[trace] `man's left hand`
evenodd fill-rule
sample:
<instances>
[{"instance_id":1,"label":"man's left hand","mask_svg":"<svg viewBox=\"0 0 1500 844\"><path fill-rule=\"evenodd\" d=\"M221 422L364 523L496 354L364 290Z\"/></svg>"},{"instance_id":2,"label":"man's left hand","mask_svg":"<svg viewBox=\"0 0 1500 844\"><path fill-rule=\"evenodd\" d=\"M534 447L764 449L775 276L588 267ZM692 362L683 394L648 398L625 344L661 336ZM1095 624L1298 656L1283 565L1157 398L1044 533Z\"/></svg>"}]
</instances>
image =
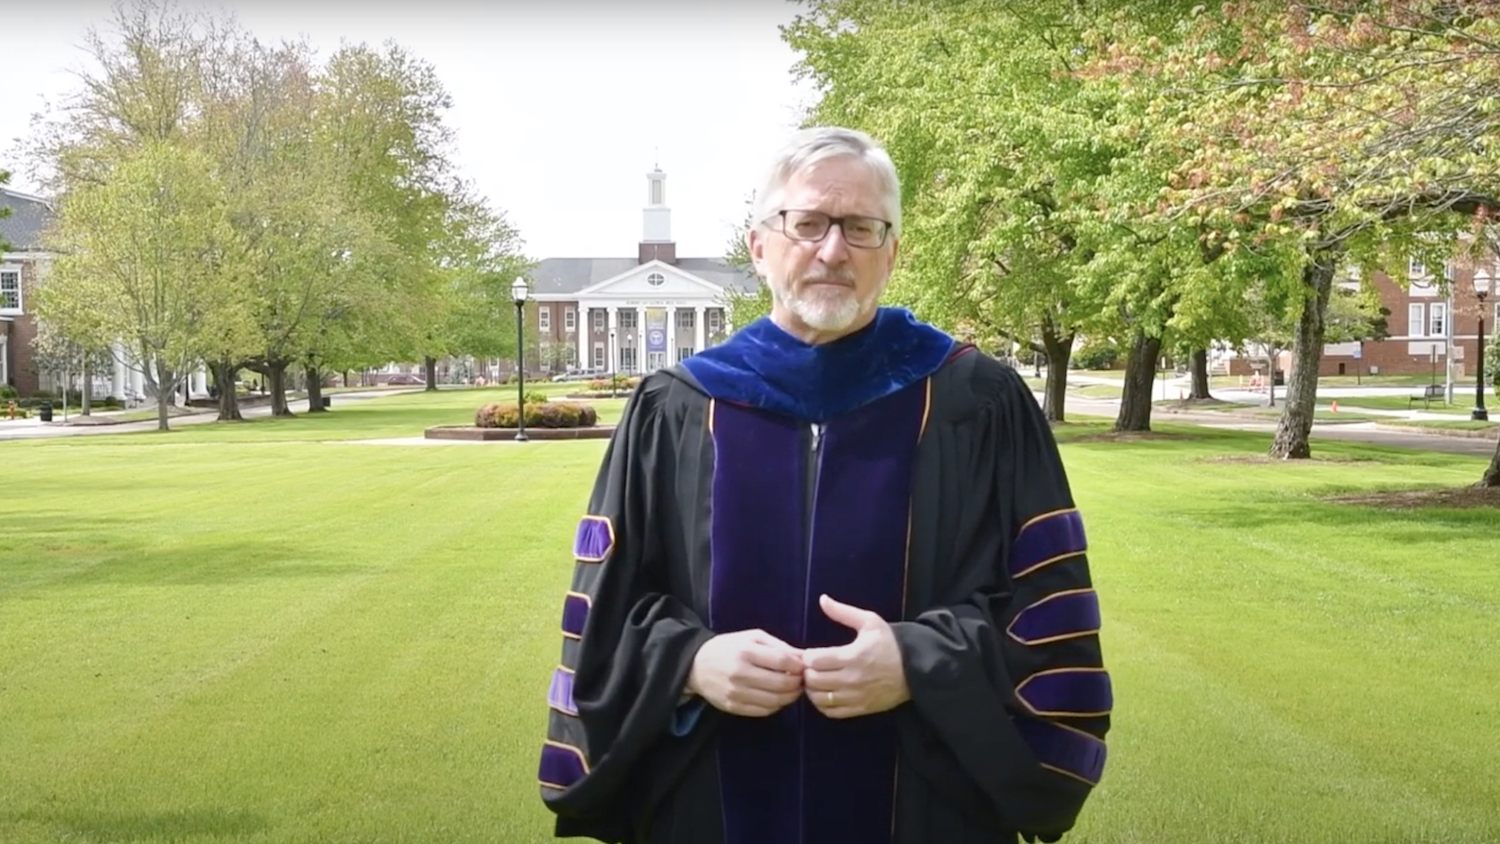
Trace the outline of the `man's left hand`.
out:
<instances>
[{"instance_id":1,"label":"man's left hand","mask_svg":"<svg viewBox=\"0 0 1500 844\"><path fill-rule=\"evenodd\" d=\"M839 602L823 594L819 604L828 618L855 631L855 641L841 647L810 649L803 652L805 692L810 702L827 717L839 719L879 713L895 708L911 698L898 645L890 625L876 613Z\"/></svg>"}]
</instances>

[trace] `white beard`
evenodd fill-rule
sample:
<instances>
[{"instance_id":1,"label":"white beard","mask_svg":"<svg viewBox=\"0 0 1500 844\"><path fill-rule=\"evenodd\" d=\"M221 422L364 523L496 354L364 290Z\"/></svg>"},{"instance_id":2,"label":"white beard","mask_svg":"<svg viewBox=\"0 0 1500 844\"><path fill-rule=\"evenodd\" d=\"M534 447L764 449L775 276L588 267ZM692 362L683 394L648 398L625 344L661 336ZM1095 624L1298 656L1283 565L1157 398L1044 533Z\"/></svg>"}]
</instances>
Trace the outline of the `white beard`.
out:
<instances>
[{"instance_id":1,"label":"white beard","mask_svg":"<svg viewBox=\"0 0 1500 844\"><path fill-rule=\"evenodd\" d=\"M813 288L813 295L798 295L791 290L780 289L775 285L771 285L773 298L810 329L826 332L843 332L853 325L868 304L859 299L852 288Z\"/></svg>"}]
</instances>

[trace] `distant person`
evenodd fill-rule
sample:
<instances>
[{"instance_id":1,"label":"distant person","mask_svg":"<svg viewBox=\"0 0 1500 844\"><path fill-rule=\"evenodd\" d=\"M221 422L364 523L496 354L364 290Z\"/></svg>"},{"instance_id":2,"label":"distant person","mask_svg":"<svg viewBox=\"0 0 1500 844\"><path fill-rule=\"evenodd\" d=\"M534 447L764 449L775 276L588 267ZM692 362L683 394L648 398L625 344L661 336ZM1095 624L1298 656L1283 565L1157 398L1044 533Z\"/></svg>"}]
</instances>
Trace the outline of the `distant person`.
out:
<instances>
[{"instance_id":1,"label":"distant person","mask_svg":"<svg viewBox=\"0 0 1500 844\"><path fill-rule=\"evenodd\" d=\"M774 161L747 238L751 258L773 293L773 312L719 345L642 379L614 435L574 541L575 573L561 613L562 663L551 677L548 735L539 760L542 798L557 816L555 834L643 844L932 844L1054 840L1070 829L1103 769L1112 695L1099 646L1100 608L1090 582L1084 533L1050 429L1029 389L1014 370L901 311L877 305L897 256L901 218L897 175L886 153L858 131L818 129L798 133Z\"/></svg>"}]
</instances>

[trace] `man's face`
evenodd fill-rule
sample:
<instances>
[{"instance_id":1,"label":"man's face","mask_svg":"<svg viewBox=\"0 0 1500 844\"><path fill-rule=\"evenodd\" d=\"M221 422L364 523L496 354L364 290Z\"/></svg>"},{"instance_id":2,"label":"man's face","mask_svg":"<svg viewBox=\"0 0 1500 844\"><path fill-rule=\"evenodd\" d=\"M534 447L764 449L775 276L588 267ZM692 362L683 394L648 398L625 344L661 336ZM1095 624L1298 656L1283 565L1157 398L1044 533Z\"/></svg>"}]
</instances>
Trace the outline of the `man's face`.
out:
<instances>
[{"instance_id":1,"label":"man's face","mask_svg":"<svg viewBox=\"0 0 1500 844\"><path fill-rule=\"evenodd\" d=\"M868 325L874 314L898 253L895 235L887 232L883 245L871 248L850 246L838 224L832 225L824 237L816 242L794 240L781 231L782 218L774 218L766 224L772 231L753 226L749 235L749 249L756 270L767 279L773 298L773 317L780 325L811 331L830 340ZM827 159L793 176L786 185L777 209L816 211L834 217L857 215L880 219L886 218L878 183L867 165L851 157Z\"/></svg>"}]
</instances>

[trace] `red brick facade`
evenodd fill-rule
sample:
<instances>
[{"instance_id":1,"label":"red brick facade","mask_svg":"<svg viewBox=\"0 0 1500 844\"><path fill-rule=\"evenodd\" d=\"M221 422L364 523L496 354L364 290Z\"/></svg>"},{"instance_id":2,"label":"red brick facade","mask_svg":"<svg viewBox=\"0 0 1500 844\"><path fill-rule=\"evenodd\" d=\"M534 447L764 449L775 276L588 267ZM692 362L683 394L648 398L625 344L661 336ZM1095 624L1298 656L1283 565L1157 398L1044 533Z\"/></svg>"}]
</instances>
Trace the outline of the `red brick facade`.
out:
<instances>
[{"instance_id":1,"label":"red brick facade","mask_svg":"<svg viewBox=\"0 0 1500 844\"><path fill-rule=\"evenodd\" d=\"M39 388L39 381L33 359L32 346L37 330L34 314L36 267L36 261L32 259L19 260L13 258L4 262L9 265L19 265L21 270L22 314L7 314L12 321L4 324L3 330L8 336L6 351L9 386L13 386L21 396L30 396Z\"/></svg>"}]
</instances>

